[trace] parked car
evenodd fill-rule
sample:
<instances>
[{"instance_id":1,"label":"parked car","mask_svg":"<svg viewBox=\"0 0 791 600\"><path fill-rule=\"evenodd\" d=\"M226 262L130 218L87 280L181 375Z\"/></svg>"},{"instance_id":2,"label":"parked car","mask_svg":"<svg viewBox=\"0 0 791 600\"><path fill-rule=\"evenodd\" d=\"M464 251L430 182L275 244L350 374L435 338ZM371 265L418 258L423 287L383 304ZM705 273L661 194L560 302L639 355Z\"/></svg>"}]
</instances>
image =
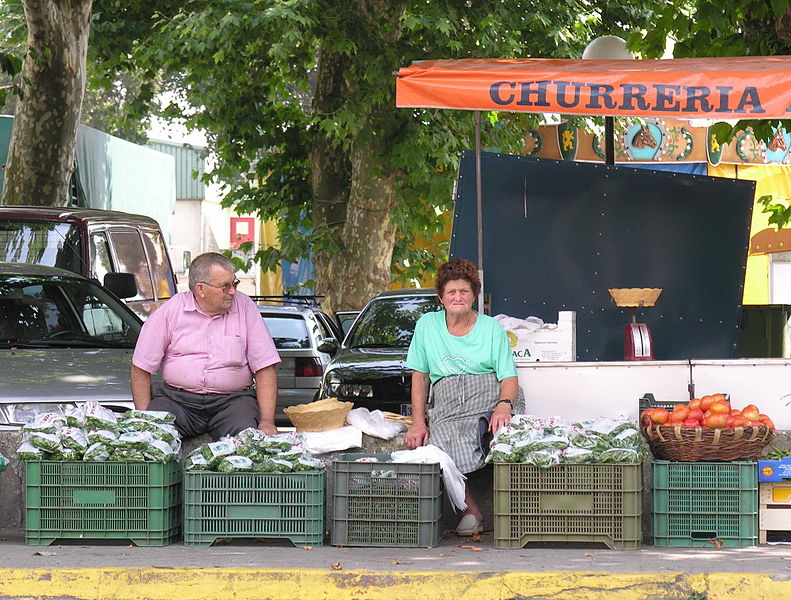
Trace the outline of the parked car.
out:
<instances>
[{"instance_id":1,"label":"parked car","mask_svg":"<svg viewBox=\"0 0 791 600\"><path fill-rule=\"evenodd\" d=\"M406 415L411 413L410 391L411 387L411 371L404 366L406 355L418 318L427 312L438 310L440 306L433 288L388 290L376 296L365 306L347 334L341 347L326 369L321 392L322 397L335 397L342 401L351 401L358 407L381 410Z\"/></svg>"},{"instance_id":2,"label":"parked car","mask_svg":"<svg viewBox=\"0 0 791 600\"><path fill-rule=\"evenodd\" d=\"M177 284L165 242L157 221L149 217L121 212L82 208L66 207L0 206L0 261L16 262L59 267L97 280L120 297L143 319L175 293ZM106 276L111 273L128 273L134 276L136 289L121 293Z\"/></svg>"},{"instance_id":3,"label":"parked car","mask_svg":"<svg viewBox=\"0 0 791 600\"><path fill-rule=\"evenodd\" d=\"M334 314L344 335L348 332L357 317L361 311L359 310L345 310L341 311L335 311Z\"/></svg>"},{"instance_id":4,"label":"parked car","mask_svg":"<svg viewBox=\"0 0 791 600\"><path fill-rule=\"evenodd\" d=\"M337 324L325 313L321 311L314 296L253 296L272 336L281 359L278 369L278 397L276 417L276 425L292 425L283 412L283 408L318 400L325 367L338 350L343 334Z\"/></svg>"},{"instance_id":5,"label":"parked car","mask_svg":"<svg viewBox=\"0 0 791 600\"><path fill-rule=\"evenodd\" d=\"M130 384L131 357L142 323L128 307L94 281L67 270L39 265L0 262L0 429L16 429L36 414L43 412L63 412L68 405L95 400L119 413L133 407Z\"/></svg>"}]
</instances>

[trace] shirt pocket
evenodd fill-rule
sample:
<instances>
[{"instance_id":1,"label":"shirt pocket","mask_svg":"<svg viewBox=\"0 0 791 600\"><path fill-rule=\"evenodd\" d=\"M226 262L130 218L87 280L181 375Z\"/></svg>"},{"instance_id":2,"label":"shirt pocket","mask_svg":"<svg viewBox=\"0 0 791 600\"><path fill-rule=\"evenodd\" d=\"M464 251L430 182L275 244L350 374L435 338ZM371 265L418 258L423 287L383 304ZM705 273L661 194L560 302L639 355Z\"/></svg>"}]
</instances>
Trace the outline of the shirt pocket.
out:
<instances>
[{"instance_id":1,"label":"shirt pocket","mask_svg":"<svg viewBox=\"0 0 791 600\"><path fill-rule=\"evenodd\" d=\"M239 367L246 365L245 341L241 336L222 336L221 341L221 354L224 366Z\"/></svg>"}]
</instances>

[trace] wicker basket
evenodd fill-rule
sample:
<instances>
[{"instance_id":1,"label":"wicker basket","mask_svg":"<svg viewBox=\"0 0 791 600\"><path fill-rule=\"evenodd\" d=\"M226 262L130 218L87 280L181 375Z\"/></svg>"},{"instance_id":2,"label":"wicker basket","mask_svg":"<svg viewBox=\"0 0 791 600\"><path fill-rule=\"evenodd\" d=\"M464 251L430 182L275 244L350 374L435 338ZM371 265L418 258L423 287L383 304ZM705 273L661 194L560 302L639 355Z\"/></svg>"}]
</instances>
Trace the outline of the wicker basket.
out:
<instances>
[{"instance_id":1,"label":"wicker basket","mask_svg":"<svg viewBox=\"0 0 791 600\"><path fill-rule=\"evenodd\" d=\"M620 307L649 307L654 306L663 289L659 288L615 288L608 290L614 303Z\"/></svg>"},{"instance_id":2,"label":"wicker basket","mask_svg":"<svg viewBox=\"0 0 791 600\"><path fill-rule=\"evenodd\" d=\"M658 459L685 462L699 462L755 461L760 457L765 446L772 442L775 431L763 425L739 427L728 429L712 429L708 428L658 425L652 425L642 427L641 431L649 446L654 457Z\"/></svg>"},{"instance_id":3,"label":"wicker basket","mask_svg":"<svg viewBox=\"0 0 791 600\"><path fill-rule=\"evenodd\" d=\"M284 408L284 413L298 431L310 432L325 431L345 426L346 416L353 406L352 402L340 402L334 397L305 404Z\"/></svg>"},{"instance_id":4,"label":"wicker basket","mask_svg":"<svg viewBox=\"0 0 791 600\"><path fill-rule=\"evenodd\" d=\"M412 416L406 416L386 411L384 411L383 414L384 418L388 421L393 422L404 424L407 428L411 427L412 423Z\"/></svg>"}]
</instances>

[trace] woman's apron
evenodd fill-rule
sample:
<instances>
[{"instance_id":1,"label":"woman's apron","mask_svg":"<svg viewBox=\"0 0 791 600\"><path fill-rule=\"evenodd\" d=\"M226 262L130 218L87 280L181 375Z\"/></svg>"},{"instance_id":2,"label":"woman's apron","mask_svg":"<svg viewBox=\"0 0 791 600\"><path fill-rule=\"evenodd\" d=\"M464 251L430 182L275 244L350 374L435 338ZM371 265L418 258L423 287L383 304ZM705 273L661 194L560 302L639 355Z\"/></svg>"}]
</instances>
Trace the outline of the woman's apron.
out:
<instances>
[{"instance_id":1,"label":"woman's apron","mask_svg":"<svg viewBox=\"0 0 791 600\"><path fill-rule=\"evenodd\" d=\"M487 450L481 448L479 432L479 419L487 415L494 409L499 398L500 384L495 373L485 374L463 374L444 377L433 384L429 396L430 407L428 413L430 436L429 442L446 452L454 461L460 472L469 473L484 467ZM514 403L514 413L524 413L524 396L520 387L518 397Z\"/></svg>"}]
</instances>

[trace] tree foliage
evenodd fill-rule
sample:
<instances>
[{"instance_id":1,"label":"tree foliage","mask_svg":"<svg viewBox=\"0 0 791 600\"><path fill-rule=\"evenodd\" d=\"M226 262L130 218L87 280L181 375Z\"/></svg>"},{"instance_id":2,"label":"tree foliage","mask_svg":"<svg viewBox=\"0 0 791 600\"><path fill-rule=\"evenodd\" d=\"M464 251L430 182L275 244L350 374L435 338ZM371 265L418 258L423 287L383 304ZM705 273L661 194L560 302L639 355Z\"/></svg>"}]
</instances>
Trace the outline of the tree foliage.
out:
<instances>
[{"instance_id":1,"label":"tree foliage","mask_svg":"<svg viewBox=\"0 0 791 600\"><path fill-rule=\"evenodd\" d=\"M601 33L621 33L649 12L640 1L615 9L604 0L576 0L552 5L532 0L431 0L215 0L166 3L147 19L134 3L104 2L94 25L95 33L131 19L132 27L118 30L116 38L93 47L96 58L110 73L129 65L148 73L176 98L164 113L206 131L219 162L210 176L227 184L227 202L241 211L276 219L280 225L280 249L263 249L257 257L266 268L313 252L322 291L334 286L338 276L320 278L334 260L340 264L363 263L348 272L363 280L367 271L387 270L387 281L373 278L358 292L335 290L334 302L354 306L389 281L391 265L397 276L406 279L442 258L413 250L415 238L438 230L437 210L449 209L460 149L473 147L472 114L456 111L395 109L394 72L414 60L436 57L579 57L587 40ZM520 148L525 124L536 117L509 115L491 118L483 142L509 152ZM361 243L349 223L367 219L376 239ZM140 96L140 107L153 97L144 88Z\"/></svg>"}]
</instances>

